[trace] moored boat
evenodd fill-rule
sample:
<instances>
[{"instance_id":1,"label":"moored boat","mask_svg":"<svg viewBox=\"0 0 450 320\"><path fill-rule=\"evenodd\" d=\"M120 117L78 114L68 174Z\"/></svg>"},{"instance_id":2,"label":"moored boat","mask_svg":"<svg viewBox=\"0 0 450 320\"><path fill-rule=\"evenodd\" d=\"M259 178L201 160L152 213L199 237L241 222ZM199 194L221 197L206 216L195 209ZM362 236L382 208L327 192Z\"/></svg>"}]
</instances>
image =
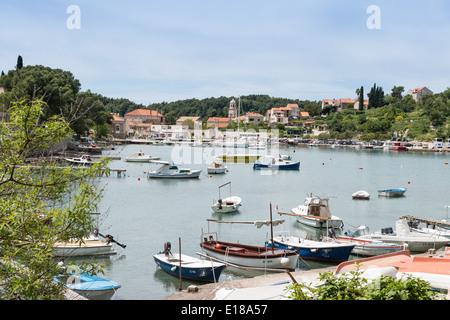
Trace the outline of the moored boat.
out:
<instances>
[{"instance_id":1,"label":"moored boat","mask_svg":"<svg viewBox=\"0 0 450 320\"><path fill-rule=\"evenodd\" d=\"M292 250L280 249L271 246L270 248L266 246L258 246L220 241L217 238L217 233L202 233L202 240L200 246L208 256L215 258L224 263L245 267L261 269L278 269L295 270L298 262L298 253ZM258 227L265 225L273 226L284 222L284 220L266 221L224 221L208 219L207 221L222 223L235 223L252 224Z\"/></svg>"},{"instance_id":2,"label":"moored boat","mask_svg":"<svg viewBox=\"0 0 450 320\"><path fill-rule=\"evenodd\" d=\"M213 203L211 207L214 212L217 213L229 213L237 211L242 205L242 200L240 197L231 195L231 181L220 186L219 187L219 198L217 201L213 201ZM229 185L230 187L230 194L228 197L224 198L221 197L221 188L226 186Z\"/></svg>"},{"instance_id":3,"label":"moored boat","mask_svg":"<svg viewBox=\"0 0 450 320\"><path fill-rule=\"evenodd\" d=\"M90 156L91 155L81 155L80 157L72 158L66 158L65 160L71 164L76 165L88 166L93 164L94 163L95 163Z\"/></svg>"},{"instance_id":4,"label":"moored boat","mask_svg":"<svg viewBox=\"0 0 450 320\"><path fill-rule=\"evenodd\" d=\"M112 297L121 286L119 283L94 275L83 272L79 274L74 274L70 275L68 279L65 279L61 276L56 276L53 278L55 281L64 283L65 286L70 289L84 297L90 300L110 300Z\"/></svg>"},{"instance_id":5,"label":"moored boat","mask_svg":"<svg viewBox=\"0 0 450 320\"><path fill-rule=\"evenodd\" d=\"M293 213L287 213L277 212L280 214L288 215L297 217L298 222L312 227L319 228L325 227L328 228L340 228L344 225L342 221L338 216L332 215L329 208L328 197L323 197L315 195L311 193L309 197L306 198L302 204L290 210Z\"/></svg>"},{"instance_id":6,"label":"moored boat","mask_svg":"<svg viewBox=\"0 0 450 320\"><path fill-rule=\"evenodd\" d=\"M352 194L352 199L368 200L370 199L370 195L367 191L361 190L359 190Z\"/></svg>"},{"instance_id":7,"label":"moored boat","mask_svg":"<svg viewBox=\"0 0 450 320\"><path fill-rule=\"evenodd\" d=\"M406 220L404 219L396 220L396 228L395 233L392 227L382 228L381 231L370 233L367 226L358 227L361 231L365 229L361 236L355 237L356 239L380 241L401 244L407 244L409 251L422 253L428 251L429 249L433 249L437 250L449 243L449 239L448 238L436 235L422 235L418 233L411 232Z\"/></svg>"},{"instance_id":8,"label":"moored boat","mask_svg":"<svg viewBox=\"0 0 450 320\"><path fill-rule=\"evenodd\" d=\"M253 166L253 169L264 169L285 170L299 170L300 165L300 161L296 161L286 160L279 158L278 159L272 156L264 156L255 161L255 162Z\"/></svg>"},{"instance_id":9,"label":"moored boat","mask_svg":"<svg viewBox=\"0 0 450 320\"><path fill-rule=\"evenodd\" d=\"M188 168L181 168L176 165L171 164L167 161L162 161L156 160L151 162L162 165L160 168L154 171L149 171L147 174L148 178L172 179L199 178L201 170L192 170Z\"/></svg>"},{"instance_id":10,"label":"moored boat","mask_svg":"<svg viewBox=\"0 0 450 320\"><path fill-rule=\"evenodd\" d=\"M140 151L136 153L125 159L126 162L140 162L144 163L149 162L155 160L159 160L160 158L161 157L156 157L149 155L144 154L144 152Z\"/></svg>"},{"instance_id":11,"label":"moored boat","mask_svg":"<svg viewBox=\"0 0 450 320\"><path fill-rule=\"evenodd\" d=\"M310 260L329 262L338 262L347 261L355 245L355 244L332 242L310 240L294 236L286 235L280 235L273 238L274 247L284 249L297 251L300 258ZM271 245L269 242L267 246Z\"/></svg>"},{"instance_id":12,"label":"moored boat","mask_svg":"<svg viewBox=\"0 0 450 320\"><path fill-rule=\"evenodd\" d=\"M170 274L177 277L180 277L180 267L181 269L181 277L185 279L206 282L217 282L221 273L226 266L225 264L209 260L201 259L183 254L177 253L173 253L170 251L171 247L170 243L166 243L164 247L164 251L157 254L153 255L155 262L161 269Z\"/></svg>"},{"instance_id":13,"label":"moored boat","mask_svg":"<svg viewBox=\"0 0 450 320\"><path fill-rule=\"evenodd\" d=\"M384 189L378 190L378 196L391 197L400 197L404 195L407 190L406 188L393 188L391 189Z\"/></svg>"},{"instance_id":14,"label":"moored boat","mask_svg":"<svg viewBox=\"0 0 450 320\"><path fill-rule=\"evenodd\" d=\"M227 172L227 167L223 165L222 161L217 160L219 159L214 159L210 164L207 169L207 173L210 174L223 174Z\"/></svg>"}]
</instances>

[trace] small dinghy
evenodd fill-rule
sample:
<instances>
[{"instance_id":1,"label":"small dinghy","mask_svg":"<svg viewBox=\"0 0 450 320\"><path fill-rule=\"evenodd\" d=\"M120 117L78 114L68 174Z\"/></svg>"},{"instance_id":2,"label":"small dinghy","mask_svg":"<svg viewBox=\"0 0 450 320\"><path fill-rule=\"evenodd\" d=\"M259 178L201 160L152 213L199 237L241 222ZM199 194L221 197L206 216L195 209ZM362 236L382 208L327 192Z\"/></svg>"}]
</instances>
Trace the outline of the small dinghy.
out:
<instances>
[{"instance_id":1,"label":"small dinghy","mask_svg":"<svg viewBox=\"0 0 450 320\"><path fill-rule=\"evenodd\" d=\"M171 246L170 242L164 243L164 251L152 256L159 267L166 272L174 276L179 277L181 267L181 277L184 279L208 282L217 282L221 273L226 266L225 264L204 259L194 257L179 253L171 253Z\"/></svg>"}]
</instances>

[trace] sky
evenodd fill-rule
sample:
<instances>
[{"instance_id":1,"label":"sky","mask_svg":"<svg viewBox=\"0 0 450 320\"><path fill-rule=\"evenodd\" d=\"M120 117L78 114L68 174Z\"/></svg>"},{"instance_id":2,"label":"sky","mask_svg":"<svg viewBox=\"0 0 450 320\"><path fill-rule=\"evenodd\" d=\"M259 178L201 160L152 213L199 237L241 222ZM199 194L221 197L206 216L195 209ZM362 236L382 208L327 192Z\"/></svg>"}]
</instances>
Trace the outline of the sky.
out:
<instances>
[{"instance_id":1,"label":"sky","mask_svg":"<svg viewBox=\"0 0 450 320\"><path fill-rule=\"evenodd\" d=\"M394 86L404 86L406 90L426 86L437 94L450 87L450 1L384 0L318 0L314 1L292 0L120 0L0 0L0 69L6 73L15 68L18 55L22 56L24 65L41 65L70 71L81 83L82 91L88 90L112 98L125 98L145 105L193 98L200 99L223 96L234 97L251 94L260 94L291 99L310 100L356 98L355 90L363 86L366 94L375 83L388 94Z\"/></svg>"}]
</instances>

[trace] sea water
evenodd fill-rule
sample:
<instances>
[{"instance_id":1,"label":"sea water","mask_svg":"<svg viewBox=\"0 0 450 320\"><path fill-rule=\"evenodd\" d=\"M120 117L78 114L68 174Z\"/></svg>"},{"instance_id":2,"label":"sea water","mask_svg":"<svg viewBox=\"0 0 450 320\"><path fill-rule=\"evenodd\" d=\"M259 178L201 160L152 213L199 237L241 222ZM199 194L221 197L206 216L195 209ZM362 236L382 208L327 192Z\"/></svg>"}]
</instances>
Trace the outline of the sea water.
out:
<instances>
[{"instance_id":1,"label":"sea water","mask_svg":"<svg viewBox=\"0 0 450 320\"><path fill-rule=\"evenodd\" d=\"M292 159L301 161L300 171L275 171L253 170L252 164L227 164L228 172L222 175L207 175L207 168L215 150L198 147L162 146L130 144L121 146L114 150L105 150L102 155L120 157L109 164L110 168L127 170L120 178L114 172L98 181L104 192L99 208L101 214L99 221L100 233L113 235L115 240L127 245L125 249L115 245L117 255L100 258L84 258L105 265L103 277L122 284L114 299L161 299L179 291L179 279L167 274L156 266L152 256L164 249L164 243L171 242L172 252L178 252L180 240L182 253L194 256L200 251L201 233L209 231L217 233L220 240L262 246L270 237L270 228L244 224L219 224L207 221L207 219L243 221L269 220L271 208L273 219L285 219L285 223L274 228L274 233L282 231L294 235L315 239L320 238L322 232L299 224L294 217L277 215L277 211L288 212L303 202L310 193L329 197L331 213L344 221L343 231L353 229L360 225L368 225L371 231L394 225L399 216L408 215L436 219L445 218L446 212L445 206L450 205L449 193L450 187L448 153L396 152L384 150L367 150L297 147L279 147L279 153L292 155ZM147 172L158 168L157 164L125 162L125 158L141 150L147 154L172 162L185 162L180 166L203 170L199 179L171 180L147 178ZM210 206L219 195L218 187L231 181L231 194L242 198L243 204L238 212L230 214L214 214ZM221 281L258 275L262 272L247 272L227 267L221 276ZM399 198L378 197L377 189L407 187L406 196ZM357 190L367 190L370 194L370 200L353 200L351 196ZM300 261L299 270L331 265ZM222 197L230 196L230 189L228 185L220 191ZM193 282L182 281L183 290ZM239 152L249 152L244 149L235 149Z\"/></svg>"}]
</instances>

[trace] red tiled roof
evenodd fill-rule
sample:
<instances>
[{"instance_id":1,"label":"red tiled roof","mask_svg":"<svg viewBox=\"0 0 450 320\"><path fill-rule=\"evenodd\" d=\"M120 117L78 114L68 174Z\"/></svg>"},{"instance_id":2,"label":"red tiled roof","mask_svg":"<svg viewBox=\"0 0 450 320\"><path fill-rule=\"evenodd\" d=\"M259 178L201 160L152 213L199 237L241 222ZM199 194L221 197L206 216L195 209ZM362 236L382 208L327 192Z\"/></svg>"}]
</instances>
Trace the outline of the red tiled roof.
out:
<instances>
[{"instance_id":1,"label":"red tiled roof","mask_svg":"<svg viewBox=\"0 0 450 320\"><path fill-rule=\"evenodd\" d=\"M124 115L129 116L152 116L163 117L161 114L154 110L142 109L136 109Z\"/></svg>"}]
</instances>

